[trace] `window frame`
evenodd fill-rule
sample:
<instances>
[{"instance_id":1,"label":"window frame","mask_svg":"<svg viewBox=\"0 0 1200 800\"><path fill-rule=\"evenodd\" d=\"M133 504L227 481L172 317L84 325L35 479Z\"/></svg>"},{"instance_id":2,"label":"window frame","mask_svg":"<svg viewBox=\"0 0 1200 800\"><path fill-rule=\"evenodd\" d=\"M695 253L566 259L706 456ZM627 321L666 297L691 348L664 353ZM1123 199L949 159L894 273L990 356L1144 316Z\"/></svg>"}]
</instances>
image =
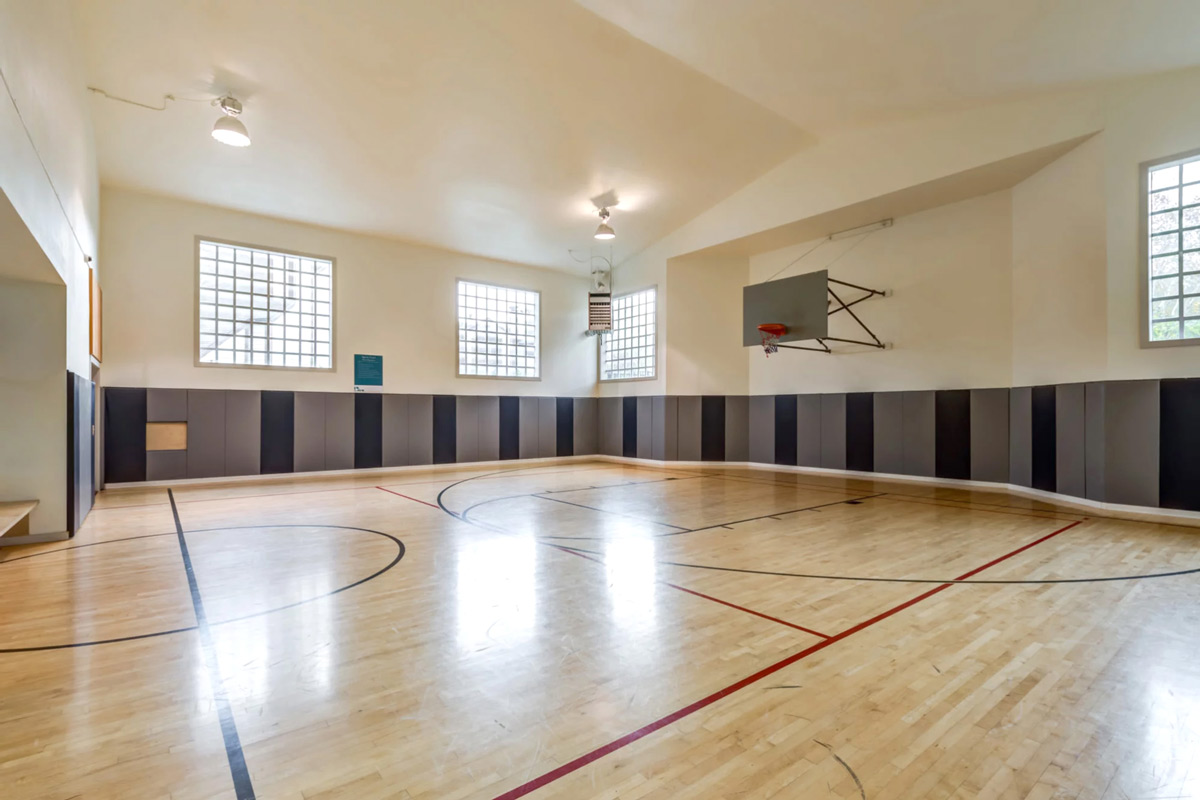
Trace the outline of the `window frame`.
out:
<instances>
[{"instance_id":1,"label":"window frame","mask_svg":"<svg viewBox=\"0 0 1200 800\"><path fill-rule=\"evenodd\" d=\"M264 245L237 241L196 234L194 238L193 326L194 366L205 368L236 369L247 369L309 373L333 373L337 371L338 316L337 297L337 261L335 257ZM309 367L255 364L227 364L201 361L200 334L200 259L201 242L262 251L289 256L327 261L331 263L330 274L330 367Z\"/></svg>"},{"instance_id":2,"label":"window frame","mask_svg":"<svg viewBox=\"0 0 1200 800\"><path fill-rule=\"evenodd\" d=\"M653 355L653 373L647 376L614 378L604 378L604 360L605 338L610 332L601 333L597 349L597 375L598 383L613 383L658 380L659 352L660 338L658 334L661 316L658 312L658 284L652 284L617 295L613 294L612 299L614 320L615 318L615 304L620 299L652 290L654 294L654 305L655 313Z\"/></svg>"},{"instance_id":3,"label":"window frame","mask_svg":"<svg viewBox=\"0 0 1200 800\"><path fill-rule=\"evenodd\" d=\"M455 278L453 295L455 330L453 353L455 377L459 379L502 381L517 381L538 382L542 381L542 370L543 362L541 352L543 337L542 290L513 285L507 285L460 276ZM459 287L461 283L466 283L496 288L530 293L537 296L537 344L536 348L537 376L516 376L465 374L460 372L459 353L461 322L459 315Z\"/></svg>"},{"instance_id":4,"label":"window frame","mask_svg":"<svg viewBox=\"0 0 1200 800\"><path fill-rule=\"evenodd\" d=\"M1153 349L1167 347L1183 347L1200 345L1200 337L1169 340L1151 340L1151 281L1149 216L1150 172L1155 169L1177 163L1182 164L1200 159L1200 148L1166 157L1145 161L1139 164L1139 196L1138 249L1137 268L1139 272L1139 327L1140 348ZM1182 281L1182 250L1180 250L1180 275ZM1182 293L1179 301L1184 302Z\"/></svg>"}]
</instances>

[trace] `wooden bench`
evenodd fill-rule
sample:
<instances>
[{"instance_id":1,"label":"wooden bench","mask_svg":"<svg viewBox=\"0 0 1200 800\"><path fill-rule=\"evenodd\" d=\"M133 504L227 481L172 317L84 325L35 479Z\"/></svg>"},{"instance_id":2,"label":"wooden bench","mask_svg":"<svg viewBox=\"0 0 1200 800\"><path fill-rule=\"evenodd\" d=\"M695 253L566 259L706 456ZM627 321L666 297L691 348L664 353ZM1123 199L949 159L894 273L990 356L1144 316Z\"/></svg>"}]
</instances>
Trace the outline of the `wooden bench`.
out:
<instances>
[{"instance_id":1,"label":"wooden bench","mask_svg":"<svg viewBox=\"0 0 1200 800\"><path fill-rule=\"evenodd\" d=\"M29 536L29 516L39 503L36 499L28 501L12 501L0 502L0 537L7 536Z\"/></svg>"}]
</instances>

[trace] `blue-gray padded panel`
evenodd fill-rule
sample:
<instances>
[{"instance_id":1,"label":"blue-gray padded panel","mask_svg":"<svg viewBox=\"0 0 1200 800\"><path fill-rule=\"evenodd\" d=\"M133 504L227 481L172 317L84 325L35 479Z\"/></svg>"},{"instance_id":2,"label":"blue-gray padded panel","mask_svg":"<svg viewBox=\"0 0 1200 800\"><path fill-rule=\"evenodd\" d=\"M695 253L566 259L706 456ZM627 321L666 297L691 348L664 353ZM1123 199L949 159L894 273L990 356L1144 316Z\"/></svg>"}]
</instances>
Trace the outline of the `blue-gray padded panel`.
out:
<instances>
[{"instance_id":1,"label":"blue-gray padded panel","mask_svg":"<svg viewBox=\"0 0 1200 800\"><path fill-rule=\"evenodd\" d=\"M1106 502L1155 507L1159 505L1160 457L1160 382L1156 380L1106 382L1105 388Z\"/></svg>"},{"instance_id":2,"label":"blue-gray padded panel","mask_svg":"<svg viewBox=\"0 0 1200 800\"><path fill-rule=\"evenodd\" d=\"M701 461L701 396L678 396L677 401L677 445L678 459L682 461Z\"/></svg>"},{"instance_id":3,"label":"blue-gray padded panel","mask_svg":"<svg viewBox=\"0 0 1200 800\"><path fill-rule=\"evenodd\" d=\"M904 474L933 477L936 472L936 454L935 391L909 391L903 393L904 416L903 421Z\"/></svg>"},{"instance_id":4,"label":"blue-gray padded panel","mask_svg":"<svg viewBox=\"0 0 1200 800\"><path fill-rule=\"evenodd\" d=\"M846 394L820 394L821 414L821 468L846 469Z\"/></svg>"},{"instance_id":5,"label":"blue-gray padded panel","mask_svg":"<svg viewBox=\"0 0 1200 800\"><path fill-rule=\"evenodd\" d=\"M187 478L223 477L225 473L225 392L220 390L188 390L188 431Z\"/></svg>"},{"instance_id":6,"label":"blue-gray padded panel","mask_svg":"<svg viewBox=\"0 0 1200 800\"><path fill-rule=\"evenodd\" d=\"M1018 387L1010 389L1010 423L1009 427L1010 445L1009 483L1025 487L1032 487L1032 387Z\"/></svg>"},{"instance_id":7,"label":"blue-gray padded panel","mask_svg":"<svg viewBox=\"0 0 1200 800\"><path fill-rule=\"evenodd\" d=\"M432 463L433 447L433 399L431 395L408 395L408 463L412 465L426 465Z\"/></svg>"},{"instance_id":8,"label":"blue-gray padded panel","mask_svg":"<svg viewBox=\"0 0 1200 800\"><path fill-rule=\"evenodd\" d=\"M146 408L147 414L146 418L147 422L186 422L188 418L188 389L157 389L151 388L146 390L147 403Z\"/></svg>"},{"instance_id":9,"label":"blue-gray padded panel","mask_svg":"<svg viewBox=\"0 0 1200 800\"><path fill-rule=\"evenodd\" d=\"M341 393L325 393L325 470L345 470L354 468L355 434L355 394L343 392Z\"/></svg>"},{"instance_id":10,"label":"blue-gray padded panel","mask_svg":"<svg viewBox=\"0 0 1200 800\"><path fill-rule=\"evenodd\" d=\"M775 454L775 434L774 430L775 414L775 395L755 395L748 398L748 441L749 461L766 464L774 464Z\"/></svg>"},{"instance_id":11,"label":"blue-gray padded panel","mask_svg":"<svg viewBox=\"0 0 1200 800\"><path fill-rule=\"evenodd\" d=\"M1005 388L973 389L970 396L970 440L971 480L1007 483L1009 474L1009 390Z\"/></svg>"},{"instance_id":12,"label":"blue-gray padded panel","mask_svg":"<svg viewBox=\"0 0 1200 800\"><path fill-rule=\"evenodd\" d=\"M382 462L384 467L404 466L408 464L408 442L409 438L408 421L408 395L385 394L382 403Z\"/></svg>"},{"instance_id":13,"label":"blue-gray padded panel","mask_svg":"<svg viewBox=\"0 0 1200 800\"><path fill-rule=\"evenodd\" d=\"M261 392L256 390L227 390L225 396L225 475L232 476L260 474L261 449Z\"/></svg>"}]
</instances>

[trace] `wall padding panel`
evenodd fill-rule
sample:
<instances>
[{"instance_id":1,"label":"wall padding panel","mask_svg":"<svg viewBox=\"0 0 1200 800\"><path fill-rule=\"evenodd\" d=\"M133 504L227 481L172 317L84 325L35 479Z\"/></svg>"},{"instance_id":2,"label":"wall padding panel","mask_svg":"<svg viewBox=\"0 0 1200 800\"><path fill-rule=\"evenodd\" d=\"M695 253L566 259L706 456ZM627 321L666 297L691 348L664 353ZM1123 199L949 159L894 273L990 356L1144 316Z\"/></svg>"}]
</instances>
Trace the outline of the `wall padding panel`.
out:
<instances>
[{"instance_id":1,"label":"wall padding panel","mask_svg":"<svg viewBox=\"0 0 1200 800\"><path fill-rule=\"evenodd\" d=\"M1056 421L1057 393L1056 386L1033 386L1031 396L1031 465L1032 487L1039 490L1054 492L1057 486Z\"/></svg>"},{"instance_id":2,"label":"wall padding panel","mask_svg":"<svg viewBox=\"0 0 1200 800\"><path fill-rule=\"evenodd\" d=\"M1007 483L1009 475L1009 390L1005 388L970 390L970 476L971 480Z\"/></svg>"},{"instance_id":3,"label":"wall padding panel","mask_svg":"<svg viewBox=\"0 0 1200 800\"><path fill-rule=\"evenodd\" d=\"M555 457L557 448L556 397L538 397L538 457Z\"/></svg>"},{"instance_id":4,"label":"wall padding panel","mask_svg":"<svg viewBox=\"0 0 1200 800\"><path fill-rule=\"evenodd\" d=\"M1032 389L1027 387L1010 389L1009 438L1010 464L1009 469L1009 482L1015 485L1027 487L1032 487Z\"/></svg>"},{"instance_id":5,"label":"wall padding panel","mask_svg":"<svg viewBox=\"0 0 1200 800\"><path fill-rule=\"evenodd\" d=\"M429 395L408 395L408 457L410 465L427 465L433 463L433 397Z\"/></svg>"},{"instance_id":6,"label":"wall padding panel","mask_svg":"<svg viewBox=\"0 0 1200 800\"><path fill-rule=\"evenodd\" d=\"M820 467L821 461L821 396L812 394L797 396L797 462L799 466Z\"/></svg>"},{"instance_id":7,"label":"wall padding panel","mask_svg":"<svg viewBox=\"0 0 1200 800\"><path fill-rule=\"evenodd\" d=\"M186 422L188 413L187 389L159 389L151 388L146 390L147 406L147 422Z\"/></svg>"},{"instance_id":8,"label":"wall padding panel","mask_svg":"<svg viewBox=\"0 0 1200 800\"><path fill-rule=\"evenodd\" d=\"M725 461L742 462L749 461L749 396L726 396L725 449Z\"/></svg>"},{"instance_id":9,"label":"wall padding panel","mask_svg":"<svg viewBox=\"0 0 1200 800\"><path fill-rule=\"evenodd\" d=\"M597 413L598 407L598 402L596 398L574 398L573 422L574 426L574 451L576 455L592 455L598 453L598 442L599 422Z\"/></svg>"},{"instance_id":10,"label":"wall padding panel","mask_svg":"<svg viewBox=\"0 0 1200 800\"><path fill-rule=\"evenodd\" d=\"M599 452L606 455L621 456L623 451L622 419L623 411L623 398L617 397L607 397L598 399L599 428Z\"/></svg>"},{"instance_id":11,"label":"wall padding panel","mask_svg":"<svg viewBox=\"0 0 1200 800\"><path fill-rule=\"evenodd\" d=\"M758 395L749 397L749 461L767 464L775 464L775 397L771 395ZM705 456L704 460L712 460Z\"/></svg>"},{"instance_id":12,"label":"wall padding panel","mask_svg":"<svg viewBox=\"0 0 1200 800\"><path fill-rule=\"evenodd\" d=\"M931 391L912 391L903 393L903 449L904 467L903 474L932 477L936 471L936 424L935 393Z\"/></svg>"},{"instance_id":13,"label":"wall padding panel","mask_svg":"<svg viewBox=\"0 0 1200 800\"><path fill-rule=\"evenodd\" d=\"M876 472L888 474L905 474L904 449L904 395L900 392L886 392L874 394L873 407L874 429L873 433L874 455L874 468Z\"/></svg>"},{"instance_id":14,"label":"wall padding panel","mask_svg":"<svg viewBox=\"0 0 1200 800\"><path fill-rule=\"evenodd\" d=\"M261 391L261 400L260 470L262 474L290 473L294 471L294 393L283 391Z\"/></svg>"},{"instance_id":15,"label":"wall padding panel","mask_svg":"<svg viewBox=\"0 0 1200 800\"><path fill-rule=\"evenodd\" d=\"M169 450L167 451L149 451L145 453L146 461L146 480L153 481L162 481L183 479L187 477L187 452L183 450Z\"/></svg>"},{"instance_id":16,"label":"wall padding panel","mask_svg":"<svg viewBox=\"0 0 1200 800\"><path fill-rule=\"evenodd\" d=\"M457 397L456 410L456 461L461 463L478 461L479 403L479 397L466 395Z\"/></svg>"},{"instance_id":17,"label":"wall padding panel","mask_svg":"<svg viewBox=\"0 0 1200 800\"><path fill-rule=\"evenodd\" d=\"M1085 451L1084 455L1085 473L1085 492L1088 499L1103 502L1105 498L1105 463L1106 457L1105 434L1105 400L1106 388L1104 383L1094 382L1085 385Z\"/></svg>"},{"instance_id":18,"label":"wall padding panel","mask_svg":"<svg viewBox=\"0 0 1200 800\"><path fill-rule=\"evenodd\" d=\"M678 459L677 439L678 419L678 398L674 396L666 396L655 400L655 415L656 447L661 443L661 451L660 460L673 461ZM728 398L727 400L727 421L728 419Z\"/></svg>"},{"instance_id":19,"label":"wall padding panel","mask_svg":"<svg viewBox=\"0 0 1200 800\"><path fill-rule=\"evenodd\" d=\"M649 459L653 457L654 446L653 413L653 396L638 396L637 401L637 433L636 454L638 458Z\"/></svg>"},{"instance_id":20,"label":"wall padding panel","mask_svg":"<svg viewBox=\"0 0 1200 800\"><path fill-rule=\"evenodd\" d=\"M846 469L846 394L821 394L821 468Z\"/></svg>"},{"instance_id":21,"label":"wall padding panel","mask_svg":"<svg viewBox=\"0 0 1200 800\"><path fill-rule=\"evenodd\" d=\"M356 427L355 414L356 396L351 393L325 393L325 399L325 470L346 470L355 468L355 455Z\"/></svg>"},{"instance_id":22,"label":"wall padding panel","mask_svg":"<svg viewBox=\"0 0 1200 800\"><path fill-rule=\"evenodd\" d=\"M874 395L870 393L851 393L846 395L846 469L867 472L874 470Z\"/></svg>"},{"instance_id":23,"label":"wall padding panel","mask_svg":"<svg viewBox=\"0 0 1200 800\"><path fill-rule=\"evenodd\" d=\"M111 386L104 390L104 480L111 483L128 483L146 480L146 390Z\"/></svg>"},{"instance_id":24,"label":"wall padding panel","mask_svg":"<svg viewBox=\"0 0 1200 800\"><path fill-rule=\"evenodd\" d=\"M726 460L725 451L725 444L726 398L722 396L706 396L701 397L701 442L701 456L702 460L721 461Z\"/></svg>"},{"instance_id":25,"label":"wall padding panel","mask_svg":"<svg viewBox=\"0 0 1200 800\"><path fill-rule=\"evenodd\" d=\"M1161 427L1161 383L1155 380L1106 382L1105 387L1105 497L1104 502L1133 505L1156 506L1160 499L1161 437L1172 432ZM1200 412L1194 407L1191 412L1193 420Z\"/></svg>"},{"instance_id":26,"label":"wall padding panel","mask_svg":"<svg viewBox=\"0 0 1200 800\"><path fill-rule=\"evenodd\" d=\"M294 472L320 471L325 469L325 393L313 392L296 392L294 396Z\"/></svg>"},{"instance_id":27,"label":"wall padding panel","mask_svg":"<svg viewBox=\"0 0 1200 800\"><path fill-rule=\"evenodd\" d=\"M574 455L574 399L569 397L555 398L556 406L556 431L555 435L556 447L555 455L561 457Z\"/></svg>"},{"instance_id":28,"label":"wall padding panel","mask_svg":"<svg viewBox=\"0 0 1200 800\"><path fill-rule=\"evenodd\" d=\"M353 395L353 466L357 469L382 467L382 394L366 393L357 393Z\"/></svg>"},{"instance_id":29,"label":"wall padding panel","mask_svg":"<svg viewBox=\"0 0 1200 800\"><path fill-rule=\"evenodd\" d=\"M795 466L797 462L797 396L792 394L774 396L774 464Z\"/></svg>"},{"instance_id":30,"label":"wall padding panel","mask_svg":"<svg viewBox=\"0 0 1200 800\"><path fill-rule=\"evenodd\" d=\"M698 396L679 396L677 400L678 413L677 430L677 445L679 461L701 461L702 409L702 398Z\"/></svg>"},{"instance_id":31,"label":"wall padding panel","mask_svg":"<svg viewBox=\"0 0 1200 800\"><path fill-rule=\"evenodd\" d=\"M971 396L969 390L940 390L935 393L935 473L938 478L969 480L971 472Z\"/></svg>"},{"instance_id":32,"label":"wall padding panel","mask_svg":"<svg viewBox=\"0 0 1200 800\"><path fill-rule=\"evenodd\" d=\"M260 474L261 438L261 392L252 390L230 390L225 392L225 475L230 476L251 475Z\"/></svg>"},{"instance_id":33,"label":"wall padding panel","mask_svg":"<svg viewBox=\"0 0 1200 800\"><path fill-rule=\"evenodd\" d=\"M409 464L408 455L408 395L384 394L382 402L381 420L382 432L382 461L384 467L405 466Z\"/></svg>"},{"instance_id":34,"label":"wall padding panel","mask_svg":"<svg viewBox=\"0 0 1200 800\"><path fill-rule=\"evenodd\" d=\"M499 418L499 459L504 460L512 460L520 458L520 398L513 396L503 396L498 398Z\"/></svg>"},{"instance_id":35,"label":"wall padding panel","mask_svg":"<svg viewBox=\"0 0 1200 800\"><path fill-rule=\"evenodd\" d=\"M226 431L226 392L218 390L188 390L188 429L187 478L221 477L225 475L226 463L225 451Z\"/></svg>"},{"instance_id":36,"label":"wall padding panel","mask_svg":"<svg viewBox=\"0 0 1200 800\"><path fill-rule=\"evenodd\" d=\"M456 397L452 395L435 395L432 399L432 453L433 463L437 464L454 463L456 447Z\"/></svg>"},{"instance_id":37,"label":"wall padding panel","mask_svg":"<svg viewBox=\"0 0 1200 800\"><path fill-rule=\"evenodd\" d=\"M625 457L637 457L637 409L638 397L621 397L621 454Z\"/></svg>"},{"instance_id":38,"label":"wall padding panel","mask_svg":"<svg viewBox=\"0 0 1200 800\"><path fill-rule=\"evenodd\" d=\"M479 461L494 461L499 459L499 398L494 396L480 396L478 400L479 421L477 447L477 453Z\"/></svg>"},{"instance_id":39,"label":"wall padding panel","mask_svg":"<svg viewBox=\"0 0 1200 800\"><path fill-rule=\"evenodd\" d=\"M538 397L520 397L519 402L519 459L537 458L539 454L538 436L539 426L539 410Z\"/></svg>"},{"instance_id":40,"label":"wall padding panel","mask_svg":"<svg viewBox=\"0 0 1200 800\"><path fill-rule=\"evenodd\" d=\"M1086 497L1086 386L1082 384L1069 384L1056 386L1055 409L1056 492L1077 497Z\"/></svg>"},{"instance_id":41,"label":"wall padding panel","mask_svg":"<svg viewBox=\"0 0 1200 800\"><path fill-rule=\"evenodd\" d=\"M1162 507L1195 511L1200 511L1200 379L1171 379L1160 381L1160 471L1159 502Z\"/></svg>"}]
</instances>

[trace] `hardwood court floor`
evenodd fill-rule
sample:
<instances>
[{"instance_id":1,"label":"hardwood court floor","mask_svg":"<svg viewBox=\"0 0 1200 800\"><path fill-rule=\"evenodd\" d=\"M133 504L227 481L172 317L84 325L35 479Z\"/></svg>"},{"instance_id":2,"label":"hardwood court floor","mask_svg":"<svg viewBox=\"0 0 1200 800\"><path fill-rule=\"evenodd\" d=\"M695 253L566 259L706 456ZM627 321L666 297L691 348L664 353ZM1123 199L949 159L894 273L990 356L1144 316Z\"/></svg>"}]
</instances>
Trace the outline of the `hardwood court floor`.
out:
<instances>
[{"instance_id":1,"label":"hardwood court floor","mask_svg":"<svg viewBox=\"0 0 1200 800\"><path fill-rule=\"evenodd\" d=\"M1200 530L1085 517L1054 505L999 494L731 468L663 469L583 461L492 473L487 469L177 487L172 494L157 488L104 493L80 534L71 542L0 551L0 797L16 798L402 798L409 800L596 798L1200 798L1200 573L1121 581L1108 579L1200 569Z\"/></svg>"}]
</instances>

